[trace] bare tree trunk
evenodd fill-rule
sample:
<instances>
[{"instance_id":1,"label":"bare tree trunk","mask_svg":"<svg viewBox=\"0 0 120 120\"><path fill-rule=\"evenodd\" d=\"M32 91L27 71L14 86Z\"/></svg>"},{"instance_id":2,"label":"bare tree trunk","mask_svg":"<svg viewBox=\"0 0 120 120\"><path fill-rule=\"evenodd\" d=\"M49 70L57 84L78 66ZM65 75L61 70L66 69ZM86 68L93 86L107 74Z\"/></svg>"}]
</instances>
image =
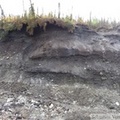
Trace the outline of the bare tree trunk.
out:
<instances>
[{"instance_id":1,"label":"bare tree trunk","mask_svg":"<svg viewBox=\"0 0 120 120\"><path fill-rule=\"evenodd\" d=\"M91 16L92 18L92 13L90 11L89 21L89 25L91 25L92 20Z\"/></svg>"},{"instance_id":2,"label":"bare tree trunk","mask_svg":"<svg viewBox=\"0 0 120 120\"><path fill-rule=\"evenodd\" d=\"M60 18L60 3L58 3L58 18Z\"/></svg>"},{"instance_id":3,"label":"bare tree trunk","mask_svg":"<svg viewBox=\"0 0 120 120\"><path fill-rule=\"evenodd\" d=\"M30 11L29 12L32 17L35 17L35 12L34 7L31 1L32 0L28 0L30 1Z\"/></svg>"},{"instance_id":4,"label":"bare tree trunk","mask_svg":"<svg viewBox=\"0 0 120 120\"><path fill-rule=\"evenodd\" d=\"M24 0L22 1L23 7L23 11L25 14L24 2Z\"/></svg>"},{"instance_id":5,"label":"bare tree trunk","mask_svg":"<svg viewBox=\"0 0 120 120\"><path fill-rule=\"evenodd\" d=\"M5 15L1 5L0 4L1 16L3 18L5 18Z\"/></svg>"}]
</instances>

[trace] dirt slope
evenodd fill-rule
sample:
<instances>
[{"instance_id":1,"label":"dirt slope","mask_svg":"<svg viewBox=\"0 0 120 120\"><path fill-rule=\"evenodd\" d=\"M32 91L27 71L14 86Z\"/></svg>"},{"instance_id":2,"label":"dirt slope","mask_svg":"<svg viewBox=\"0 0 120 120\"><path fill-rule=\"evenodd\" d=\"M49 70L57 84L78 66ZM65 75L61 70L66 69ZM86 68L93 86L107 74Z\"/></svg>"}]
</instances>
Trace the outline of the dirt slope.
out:
<instances>
[{"instance_id":1,"label":"dirt slope","mask_svg":"<svg viewBox=\"0 0 120 120\"><path fill-rule=\"evenodd\" d=\"M11 120L15 119L30 120L84 120L120 120L120 80L119 82L120 74L120 35L116 28L116 30L107 32L95 32L91 30L85 25L77 25L74 33L69 33L65 30L54 26L52 26L45 32L38 32L35 36L31 37L22 32L18 31L10 32L5 41L3 39L0 43L0 120Z\"/></svg>"}]
</instances>

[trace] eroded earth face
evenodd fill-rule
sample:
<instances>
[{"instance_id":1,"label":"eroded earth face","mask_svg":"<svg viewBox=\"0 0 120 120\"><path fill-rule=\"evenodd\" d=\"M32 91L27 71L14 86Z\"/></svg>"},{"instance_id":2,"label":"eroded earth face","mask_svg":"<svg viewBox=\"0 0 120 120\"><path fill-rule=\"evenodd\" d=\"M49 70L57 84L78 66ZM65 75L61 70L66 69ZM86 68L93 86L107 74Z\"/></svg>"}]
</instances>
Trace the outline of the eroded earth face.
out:
<instances>
[{"instance_id":1,"label":"eroded earth face","mask_svg":"<svg viewBox=\"0 0 120 120\"><path fill-rule=\"evenodd\" d=\"M45 120L88 120L100 120L103 116L103 120L107 119L111 120L115 119L120 118L119 112L120 108L120 93L119 89L120 81L119 83L120 73L120 38L119 31L115 30L104 33L97 33L89 29L88 27L81 25L82 26L77 26L73 34L69 33L66 31L59 28L52 28L47 31L43 33L38 34L34 37L30 37L20 32L11 32L8 37L6 41L0 42L0 119L23 119L38 120L36 119Z\"/></svg>"}]
</instances>

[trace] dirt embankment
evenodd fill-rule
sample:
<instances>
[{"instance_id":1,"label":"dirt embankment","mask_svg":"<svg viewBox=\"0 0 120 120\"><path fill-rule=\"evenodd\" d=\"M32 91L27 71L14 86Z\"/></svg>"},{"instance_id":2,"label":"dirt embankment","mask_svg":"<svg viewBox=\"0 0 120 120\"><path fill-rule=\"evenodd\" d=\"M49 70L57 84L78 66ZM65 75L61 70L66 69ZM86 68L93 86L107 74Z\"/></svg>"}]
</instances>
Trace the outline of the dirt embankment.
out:
<instances>
[{"instance_id":1,"label":"dirt embankment","mask_svg":"<svg viewBox=\"0 0 120 120\"><path fill-rule=\"evenodd\" d=\"M3 120L10 118L11 120L15 119L46 120L59 120L72 120L73 118L77 120L99 120L101 116L112 120L112 116L120 118L119 112L120 108L120 95L119 97L120 89L120 80L119 82L120 74L120 36L119 31L115 30L104 33L102 32L95 32L91 30L85 25L77 25L73 33L69 33L65 30L58 27L52 26L45 32L38 32L35 36L31 37L22 32L16 31L10 32L4 42L3 39L0 43L0 95L1 93L0 102L0 115ZM107 117L106 113L109 114Z\"/></svg>"}]
</instances>

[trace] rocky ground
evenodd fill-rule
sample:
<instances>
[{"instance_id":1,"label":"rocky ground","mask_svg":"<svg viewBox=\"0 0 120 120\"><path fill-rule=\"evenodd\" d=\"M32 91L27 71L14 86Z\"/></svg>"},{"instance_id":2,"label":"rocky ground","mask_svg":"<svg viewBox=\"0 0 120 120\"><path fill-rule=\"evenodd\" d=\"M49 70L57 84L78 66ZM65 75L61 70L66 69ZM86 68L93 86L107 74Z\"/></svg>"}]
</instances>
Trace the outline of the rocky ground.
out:
<instances>
[{"instance_id":1,"label":"rocky ground","mask_svg":"<svg viewBox=\"0 0 120 120\"><path fill-rule=\"evenodd\" d=\"M0 42L0 120L120 120L120 55L120 37L119 28L105 32L101 31L95 32L91 30L86 26L82 25L78 25L75 30L73 34L69 33L63 29L57 28L53 26L49 28L46 32L37 33L35 36L31 37L21 32L16 31L10 32L6 38Z\"/></svg>"}]
</instances>

